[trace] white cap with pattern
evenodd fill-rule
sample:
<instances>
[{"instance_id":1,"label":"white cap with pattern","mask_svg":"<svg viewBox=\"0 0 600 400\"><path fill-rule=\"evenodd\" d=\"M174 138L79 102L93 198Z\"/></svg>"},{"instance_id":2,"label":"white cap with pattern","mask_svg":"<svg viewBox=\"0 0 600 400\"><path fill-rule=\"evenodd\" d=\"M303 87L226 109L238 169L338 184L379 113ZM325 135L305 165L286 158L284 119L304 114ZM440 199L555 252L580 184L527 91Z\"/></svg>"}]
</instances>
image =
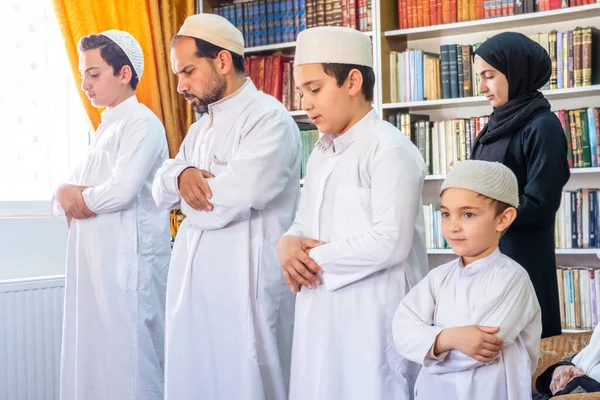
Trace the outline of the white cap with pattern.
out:
<instances>
[{"instance_id":1,"label":"white cap with pattern","mask_svg":"<svg viewBox=\"0 0 600 400\"><path fill-rule=\"evenodd\" d=\"M244 40L243 35L239 29L238 29L226 19L216 14L203 13L192 15L186 18L177 35L180 36L186 36L200 39L239 55L243 56L244 52Z\"/></svg>"},{"instance_id":2,"label":"white cap with pattern","mask_svg":"<svg viewBox=\"0 0 600 400\"><path fill-rule=\"evenodd\" d=\"M306 64L332 63L357 65L369 67L373 68L373 53L371 39L366 34L351 28L341 27L328 27L324 26L311 28L301 32L298 36L296 44L296 49L294 61L294 67Z\"/></svg>"},{"instance_id":3,"label":"white cap with pattern","mask_svg":"<svg viewBox=\"0 0 600 400\"><path fill-rule=\"evenodd\" d=\"M457 188L469 190L512 206L518 209L519 203L518 182L516 177L510 169L501 163L476 160L467 160L454 165L450 170L445 179L440 190L440 194L450 188Z\"/></svg>"},{"instance_id":4,"label":"white cap with pattern","mask_svg":"<svg viewBox=\"0 0 600 400\"><path fill-rule=\"evenodd\" d=\"M140 81L144 70L144 61L143 52L140 45L130 33L119 30L108 30L100 33L100 34L110 39L121 48L130 61L137 75L139 81Z\"/></svg>"}]
</instances>

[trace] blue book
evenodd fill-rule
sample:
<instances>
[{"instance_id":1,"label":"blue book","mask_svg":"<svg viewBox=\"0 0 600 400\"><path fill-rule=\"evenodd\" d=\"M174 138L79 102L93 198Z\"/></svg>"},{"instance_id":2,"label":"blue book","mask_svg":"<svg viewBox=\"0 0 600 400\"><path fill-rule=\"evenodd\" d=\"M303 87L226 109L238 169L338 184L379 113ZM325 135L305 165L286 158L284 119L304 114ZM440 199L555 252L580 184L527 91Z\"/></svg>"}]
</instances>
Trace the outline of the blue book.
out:
<instances>
[{"instance_id":1,"label":"blue book","mask_svg":"<svg viewBox=\"0 0 600 400\"><path fill-rule=\"evenodd\" d=\"M556 53L557 61L557 88L561 89L565 88L564 81L564 74L563 51L563 32L557 32L557 49Z\"/></svg>"},{"instance_id":2,"label":"blue book","mask_svg":"<svg viewBox=\"0 0 600 400\"><path fill-rule=\"evenodd\" d=\"M295 39L294 16L294 5L292 0L286 0L286 17L287 33L287 37L285 42L293 42Z\"/></svg>"},{"instance_id":3,"label":"blue book","mask_svg":"<svg viewBox=\"0 0 600 400\"><path fill-rule=\"evenodd\" d=\"M260 45L264 45L268 44L267 39L267 29L266 6L266 1L264 0L260 0L259 3L259 19L260 41Z\"/></svg>"},{"instance_id":4,"label":"blue book","mask_svg":"<svg viewBox=\"0 0 600 400\"><path fill-rule=\"evenodd\" d=\"M281 4L278 0L274 0L273 7L273 11L274 33L274 43L282 43L281 19L280 10L281 9L280 4Z\"/></svg>"},{"instance_id":5,"label":"blue book","mask_svg":"<svg viewBox=\"0 0 600 400\"><path fill-rule=\"evenodd\" d=\"M288 30L287 19L287 4L286 0L282 0L280 3L280 13L281 35L281 43L287 42L288 37L287 28Z\"/></svg>"},{"instance_id":6,"label":"blue book","mask_svg":"<svg viewBox=\"0 0 600 400\"><path fill-rule=\"evenodd\" d=\"M267 44L275 44L274 17L274 0L267 0L266 5L266 9L267 31Z\"/></svg>"},{"instance_id":7,"label":"blue book","mask_svg":"<svg viewBox=\"0 0 600 400\"><path fill-rule=\"evenodd\" d=\"M259 1L257 1L253 3L252 11L253 15L253 24L254 38L254 42L253 46L260 46L261 44L260 31L260 18Z\"/></svg>"}]
</instances>

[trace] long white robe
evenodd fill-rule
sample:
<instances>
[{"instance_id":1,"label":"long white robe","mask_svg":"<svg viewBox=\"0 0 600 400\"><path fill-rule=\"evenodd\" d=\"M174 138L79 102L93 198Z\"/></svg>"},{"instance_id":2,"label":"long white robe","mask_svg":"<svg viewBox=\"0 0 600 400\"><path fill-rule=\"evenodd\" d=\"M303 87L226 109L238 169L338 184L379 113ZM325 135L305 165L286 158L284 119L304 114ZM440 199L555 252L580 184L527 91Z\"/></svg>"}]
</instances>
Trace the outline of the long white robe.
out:
<instances>
[{"instance_id":1,"label":"long white robe","mask_svg":"<svg viewBox=\"0 0 600 400\"><path fill-rule=\"evenodd\" d=\"M169 214L157 207L152 198L151 188L155 173L168 156L164 127L155 115L133 96L102 114L102 120L86 158L74 171L68 183L92 187L82 192L85 203L97 216L92 218L72 221L68 237L65 305L61 365L60 398L64 400L158 400L163 398L164 320L166 282L170 252ZM53 215L65 215L60 206L53 198L51 208Z\"/></svg>"},{"instance_id":2,"label":"long white robe","mask_svg":"<svg viewBox=\"0 0 600 400\"><path fill-rule=\"evenodd\" d=\"M286 234L317 239L328 243L310 251L310 256L323 268L322 285L312 290L303 287L297 296L290 390L290 400L402 400L410 398L418 367L400 356L394 347L391 329L393 315L407 288L414 286L428 271L421 197L425 173L424 162L416 147L393 126L379 119L373 110L343 135L334 139L329 135L323 135L310 156L299 210L293 225Z\"/></svg>"},{"instance_id":3,"label":"long white robe","mask_svg":"<svg viewBox=\"0 0 600 400\"><path fill-rule=\"evenodd\" d=\"M438 267L409 292L398 307L393 324L394 339L399 352L413 361L423 365L418 378L415 390L417 399L469 400L473 399L500 400L523 400L531 398L531 377L536 368L542 328L540 309L534 289L527 272L513 260L503 255L497 250L489 256L476 261L465 267L459 259ZM488 364L477 361L456 350L435 359L427 357L438 334L445 328L469 325L500 326L498 336L504 340L504 346L498 358Z\"/></svg>"},{"instance_id":4,"label":"long white robe","mask_svg":"<svg viewBox=\"0 0 600 400\"><path fill-rule=\"evenodd\" d=\"M156 176L153 192L157 204L166 208L180 208L186 216L177 235L170 267L167 294L167 316L165 389L167 400L209 399L214 400L276 400L285 399L288 385L294 297L285 284L275 250L279 238L291 224L298 200L301 148L298 127L280 102L258 90L248 79L237 92L209 106L209 112L191 127L176 158L165 163ZM184 169L191 166L209 171L217 177L207 180L212 190L213 212L194 211L180 196L176 179Z\"/></svg>"}]
</instances>

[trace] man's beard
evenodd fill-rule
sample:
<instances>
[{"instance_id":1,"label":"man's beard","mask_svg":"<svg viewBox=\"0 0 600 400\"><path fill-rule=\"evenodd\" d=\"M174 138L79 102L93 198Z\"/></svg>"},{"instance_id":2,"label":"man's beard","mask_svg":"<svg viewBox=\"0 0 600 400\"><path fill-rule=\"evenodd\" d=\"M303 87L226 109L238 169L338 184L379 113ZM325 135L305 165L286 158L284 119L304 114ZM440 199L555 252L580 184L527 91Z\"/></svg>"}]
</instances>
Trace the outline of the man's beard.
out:
<instances>
[{"instance_id":1,"label":"man's beard","mask_svg":"<svg viewBox=\"0 0 600 400\"><path fill-rule=\"evenodd\" d=\"M199 114L204 114L208 113L208 106L211 104L221 100L226 89L226 83L224 79L223 81L219 82L209 91L205 97L201 99L195 95L188 92L184 92L183 95L186 100L193 99L197 102L192 103L192 107L195 112Z\"/></svg>"}]
</instances>

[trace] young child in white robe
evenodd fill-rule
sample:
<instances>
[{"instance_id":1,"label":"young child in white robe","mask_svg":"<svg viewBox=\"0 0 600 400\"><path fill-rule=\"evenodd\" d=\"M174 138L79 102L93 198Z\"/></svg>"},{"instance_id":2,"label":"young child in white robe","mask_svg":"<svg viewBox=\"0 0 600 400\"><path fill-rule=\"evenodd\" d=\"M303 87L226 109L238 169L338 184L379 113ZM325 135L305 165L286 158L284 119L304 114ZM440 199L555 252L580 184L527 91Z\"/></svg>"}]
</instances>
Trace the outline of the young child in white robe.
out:
<instances>
[{"instance_id":1,"label":"young child in white robe","mask_svg":"<svg viewBox=\"0 0 600 400\"><path fill-rule=\"evenodd\" d=\"M424 236L423 212L421 195L425 173L424 161L417 148L391 124L382 120L372 108L374 80L371 38L353 29L338 27L317 27L301 32L297 41L294 69L295 84L302 94L302 107L322 134L310 156L299 210L292 226L278 243L278 256L290 289L297 292L289 400L409 400L419 366L402 358L394 348L391 329L393 314L406 291L426 275L428 270Z\"/></svg>"},{"instance_id":2,"label":"young child in white robe","mask_svg":"<svg viewBox=\"0 0 600 400\"><path fill-rule=\"evenodd\" d=\"M451 169L441 188L442 229L445 238L459 258L434 269L406 295L398 307L393 322L393 333L396 347L403 356L422 365L415 387L415 399L469 400L474 399L523 400L531 397L531 377L536 367L542 327L540 308L531 282L526 271L516 262L500 253L498 246L500 237L515 219L519 200L517 180L514 174L503 164L472 160L459 163Z\"/></svg>"}]
</instances>

